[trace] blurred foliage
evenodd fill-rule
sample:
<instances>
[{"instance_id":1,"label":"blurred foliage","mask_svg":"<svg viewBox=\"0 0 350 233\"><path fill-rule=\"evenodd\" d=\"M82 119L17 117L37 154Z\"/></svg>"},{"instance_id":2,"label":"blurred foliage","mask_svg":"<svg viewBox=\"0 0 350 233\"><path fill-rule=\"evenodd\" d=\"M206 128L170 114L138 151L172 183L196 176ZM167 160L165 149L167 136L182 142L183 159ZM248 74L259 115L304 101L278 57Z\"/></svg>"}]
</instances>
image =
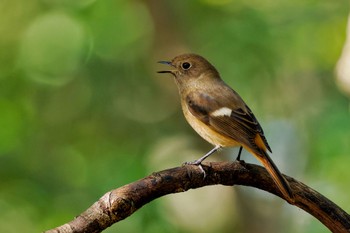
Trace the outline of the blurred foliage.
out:
<instances>
[{"instance_id":1,"label":"blurred foliage","mask_svg":"<svg viewBox=\"0 0 350 233\"><path fill-rule=\"evenodd\" d=\"M260 119L274 152L272 156L281 170L315 188L349 212L350 172L350 125L348 97L341 93L335 84L334 67L341 53L346 35L345 31L349 9L348 1L285 1L202 0L192 1L58 0L1 0L0 5L0 207L0 232L39 232L65 223L84 210L106 192L140 178L154 171L178 165L204 153L210 146L196 135L185 122L180 109L175 85L171 79L154 73L160 68L155 61L169 59L183 52L196 52L208 58L218 69L224 79L239 92ZM269 195L249 188L233 188L212 187L166 197L149 204L129 218L110 228L106 232L228 232L328 232L318 221ZM220 153L235 157L231 149ZM215 155L212 160L224 159L222 155ZM246 152L243 158L249 161L252 157Z\"/></svg>"}]
</instances>

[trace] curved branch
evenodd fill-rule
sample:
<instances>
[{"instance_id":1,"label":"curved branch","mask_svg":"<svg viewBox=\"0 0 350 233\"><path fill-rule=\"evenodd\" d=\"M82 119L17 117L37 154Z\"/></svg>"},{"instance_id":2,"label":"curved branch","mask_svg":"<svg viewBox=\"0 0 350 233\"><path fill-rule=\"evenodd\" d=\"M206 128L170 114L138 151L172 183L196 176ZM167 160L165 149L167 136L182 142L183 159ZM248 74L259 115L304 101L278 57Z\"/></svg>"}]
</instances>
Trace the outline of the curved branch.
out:
<instances>
[{"instance_id":1,"label":"curved branch","mask_svg":"<svg viewBox=\"0 0 350 233\"><path fill-rule=\"evenodd\" d=\"M218 184L225 185L242 185L255 187L284 198L264 168L260 166L237 161L234 162L215 162L202 164L207 176L203 180L203 174L197 166L189 165L169 169L154 173L142 179L109 192L104 195L88 209L70 222L54 229L46 231L46 233L59 233L100 232L115 223L129 216L144 205L157 198L168 194L181 192L205 186ZM341 233L350 232L350 216L343 210L335 204L314 190L302 183L292 178L285 176L289 182L292 190L295 195L295 201L293 205L297 206L312 215L320 221L333 232L337 232Z\"/></svg>"}]
</instances>

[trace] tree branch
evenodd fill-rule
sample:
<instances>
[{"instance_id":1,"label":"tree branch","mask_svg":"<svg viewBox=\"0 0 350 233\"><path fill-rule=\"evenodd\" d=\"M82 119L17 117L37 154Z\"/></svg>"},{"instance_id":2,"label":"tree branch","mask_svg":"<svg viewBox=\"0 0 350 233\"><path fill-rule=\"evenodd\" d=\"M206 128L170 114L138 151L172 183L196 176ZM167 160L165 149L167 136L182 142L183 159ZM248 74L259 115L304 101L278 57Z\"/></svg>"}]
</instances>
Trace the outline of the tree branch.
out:
<instances>
[{"instance_id":1,"label":"tree branch","mask_svg":"<svg viewBox=\"0 0 350 233\"><path fill-rule=\"evenodd\" d=\"M205 163L203 167L207 175L203 180L203 174L197 166L189 165L169 169L154 173L147 177L109 192L104 195L88 209L70 222L54 229L46 231L46 233L57 233L100 232L115 223L129 216L144 205L157 198L168 194L181 192L205 186L218 184L231 186L236 185L252 186L269 192L283 198L280 192L264 168L260 166L237 161L233 162L219 162ZM315 217L333 232L341 233L350 232L350 216L343 210L335 204L314 190L302 183L292 178L285 176L289 182L292 190L295 195L295 201L293 205L297 206Z\"/></svg>"}]
</instances>

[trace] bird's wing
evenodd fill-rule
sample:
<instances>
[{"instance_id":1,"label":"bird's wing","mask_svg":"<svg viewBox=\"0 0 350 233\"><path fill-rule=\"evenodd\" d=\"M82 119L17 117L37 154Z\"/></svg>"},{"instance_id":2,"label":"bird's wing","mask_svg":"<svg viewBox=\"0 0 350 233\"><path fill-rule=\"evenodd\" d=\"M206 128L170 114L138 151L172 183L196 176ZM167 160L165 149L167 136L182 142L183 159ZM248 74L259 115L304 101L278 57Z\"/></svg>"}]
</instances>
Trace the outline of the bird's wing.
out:
<instances>
[{"instance_id":1,"label":"bird's wing","mask_svg":"<svg viewBox=\"0 0 350 233\"><path fill-rule=\"evenodd\" d=\"M193 92L186 96L186 100L187 104L191 113L196 117L216 131L250 148L255 152L260 153L260 150L271 150L264 135L263 130L252 112L239 96L234 92L232 92L233 96L228 96L221 102L211 96L212 95L197 92Z\"/></svg>"},{"instance_id":2,"label":"bird's wing","mask_svg":"<svg viewBox=\"0 0 350 233\"><path fill-rule=\"evenodd\" d=\"M234 92L232 98L229 96L220 102L208 94L200 93L197 92L187 95L186 100L189 110L192 114L210 127L219 133L225 135L230 138L241 144L253 154L265 167L271 175L277 185L284 196L292 200L294 199L293 194L289 185L269 156L266 152L267 149L271 152L271 150L264 136L263 130L252 112L240 97ZM231 100L234 104L229 104Z\"/></svg>"}]
</instances>

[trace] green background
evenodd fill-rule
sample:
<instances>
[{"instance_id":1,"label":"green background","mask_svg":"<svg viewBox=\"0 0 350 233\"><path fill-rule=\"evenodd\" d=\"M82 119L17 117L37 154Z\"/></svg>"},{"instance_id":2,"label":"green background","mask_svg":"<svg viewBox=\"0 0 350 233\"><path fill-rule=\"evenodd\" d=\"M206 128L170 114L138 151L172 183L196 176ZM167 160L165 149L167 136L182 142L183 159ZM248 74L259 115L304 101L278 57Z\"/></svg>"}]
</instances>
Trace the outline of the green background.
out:
<instances>
[{"instance_id":1,"label":"green background","mask_svg":"<svg viewBox=\"0 0 350 233\"><path fill-rule=\"evenodd\" d=\"M153 172L179 165L202 155L212 147L193 132L182 116L176 87L170 75L160 75L155 72L165 67L155 62L168 59L185 52L193 52L203 55L218 68L224 80L242 96L259 119L274 153L271 155L281 171L311 186L350 213L350 155L350 135L349 94L337 80L335 69L345 43L349 1L255 0L138 1L114 0L0 0L0 232L40 232L68 222L91 205L108 191L141 178ZM149 204L125 220L109 228L106 232L244 232L329 232L324 226L311 216L271 195L252 188L214 186L161 198ZM237 149L225 149L210 160L234 160ZM257 162L246 151L242 158L249 162Z\"/></svg>"}]
</instances>

